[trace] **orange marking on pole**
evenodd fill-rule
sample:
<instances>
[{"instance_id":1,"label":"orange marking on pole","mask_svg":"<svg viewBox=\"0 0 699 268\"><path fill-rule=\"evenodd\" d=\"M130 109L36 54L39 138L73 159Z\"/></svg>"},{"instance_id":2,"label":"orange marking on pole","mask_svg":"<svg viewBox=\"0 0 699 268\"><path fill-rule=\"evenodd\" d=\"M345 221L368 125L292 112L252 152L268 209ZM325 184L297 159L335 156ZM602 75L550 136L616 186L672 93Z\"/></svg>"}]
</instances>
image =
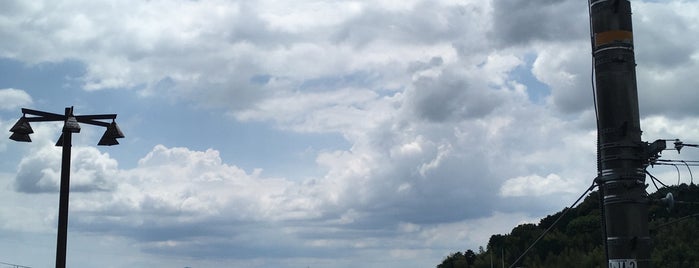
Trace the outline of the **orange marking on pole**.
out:
<instances>
[{"instance_id":1,"label":"orange marking on pole","mask_svg":"<svg viewBox=\"0 0 699 268\"><path fill-rule=\"evenodd\" d=\"M618 42L633 43L633 33L629 31L619 30L613 30L597 33L595 33L595 46L598 46L614 42Z\"/></svg>"}]
</instances>

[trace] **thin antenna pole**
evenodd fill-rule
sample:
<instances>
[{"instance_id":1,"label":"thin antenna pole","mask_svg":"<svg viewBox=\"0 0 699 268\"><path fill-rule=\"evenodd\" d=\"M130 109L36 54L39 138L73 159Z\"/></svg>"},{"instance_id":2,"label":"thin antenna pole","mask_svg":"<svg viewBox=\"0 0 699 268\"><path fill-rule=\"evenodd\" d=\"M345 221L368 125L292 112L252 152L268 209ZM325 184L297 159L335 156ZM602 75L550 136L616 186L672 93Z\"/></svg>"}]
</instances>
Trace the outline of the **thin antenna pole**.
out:
<instances>
[{"instance_id":1,"label":"thin antenna pole","mask_svg":"<svg viewBox=\"0 0 699 268\"><path fill-rule=\"evenodd\" d=\"M502 268L505 268L505 263L504 252L504 248L501 248L501 256L502 262L501 260L502 264Z\"/></svg>"}]
</instances>

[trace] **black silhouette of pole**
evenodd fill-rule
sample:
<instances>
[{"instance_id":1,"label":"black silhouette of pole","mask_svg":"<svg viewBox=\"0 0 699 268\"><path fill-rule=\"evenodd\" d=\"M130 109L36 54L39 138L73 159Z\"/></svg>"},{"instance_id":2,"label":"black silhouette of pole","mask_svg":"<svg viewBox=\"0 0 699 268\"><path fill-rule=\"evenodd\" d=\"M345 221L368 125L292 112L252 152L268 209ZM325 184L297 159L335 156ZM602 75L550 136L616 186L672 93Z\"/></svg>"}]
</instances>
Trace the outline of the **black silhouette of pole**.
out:
<instances>
[{"instance_id":1,"label":"black silhouette of pole","mask_svg":"<svg viewBox=\"0 0 699 268\"><path fill-rule=\"evenodd\" d=\"M641 133L635 67L635 61L630 0L592 0L589 7L592 36L592 50L594 59L595 91L598 119L598 176L596 180L603 195L603 202L608 268L642 268L651 267L651 242L648 226L648 212L649 202L646 197L645 172L649 159L666 147L664 141L657 141L651 144L641 141Z\"/></svg>"},{"instance_id":2,"label":"black silhouette of pole","mask_svg":"<svg viewBox=\"0 0 699 268\"><path fill-rule=\"evenodd\" d=\"M74 131L65 123L62 132L63 141L62 144L62 159L60 185L60 190L58 220L58 226L56 260L56 268L64 268L66 264L67 236L68 222L69 198L70 182L71 146L72 148L72 134ZM65 117L68 118L72 116L72 108L65 108Z\"/></svg>"},{"instance_id":3,"label":"black silhouette of pole","mask_svg":"<svg viewBox=\"0 0 699 268\"><path fill-rule=\"evenodd\" d=\"M118 144L117 138L124 138L123 134L115 122L116 114L90 115L75 116L73 113L73 107L67 107L63 115L22 108L23 116L19 120L10 130L13 133L10 139L23 142L31 142L29 134L34 133L29 122L58 121L64 121L62 134L55 146L62 146L62 160L61 169L59 206L56 254L56 268L66 268L66 263L67 235L68 223L70 180L71 148L72 146L72 133L80 133L80 126L77 122L106 127L107 129L98 144L110 146ZM112 119L111 123L99 121L97 119ZM36 116L34 117L26 117L27 114Z\"/></svg>"}]
</instances>

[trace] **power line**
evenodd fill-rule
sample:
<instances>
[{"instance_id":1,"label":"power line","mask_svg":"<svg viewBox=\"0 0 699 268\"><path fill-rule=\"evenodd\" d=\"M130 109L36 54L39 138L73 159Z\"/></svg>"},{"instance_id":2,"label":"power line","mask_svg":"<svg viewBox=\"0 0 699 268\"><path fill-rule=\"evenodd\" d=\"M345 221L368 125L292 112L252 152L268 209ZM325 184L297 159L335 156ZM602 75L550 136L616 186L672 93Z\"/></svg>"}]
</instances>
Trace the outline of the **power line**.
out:
<instances>
[{"instance_id":1,"label":"power line","mask_svg":"<svg viewBox=\"0 0 699 268\"><path fill-rule=\"evenodd\" d=\"M665 226L680 222L689 218L699 216L699 213L695 213L695 214L688 215L677 219L672 221L661 224L658 225L653 228L652 229L652 230L656 230L662 227L666 227Z\"/></svg>"},{"instance_id":2,"label":"power line","mask_svg":"<svg viewBox=\"0 0 699 268\"><path fill-rule=\"evenodd\" d=\"M693 184L693 173L691 167L694 167L699 166L699 161L693 160L678 160L670 159L672 160L660 159L655 159L653 164L651 165L657 165L674 166L677 171L678 177L678 184L680 184L681 178L681 173L678 166L680 164L684 165L687 169L689 173L690 177L690 183Z\"/></svg>"},{"instance_id":3,"label":"power line","mask_svg":"<svg viewBox=\"0 0 699 268\"><path fill-rule=\"evenodd\" d=\"M646 174L650 176L651 177L651 181L655 187L657 192L659 189L659 188L656 183L657 178L656 178L646 170L645 169ZM663 186L664 184L658 180Z\"/></svg>"},{"instance_id":4,"label":"power line","mask_svg":"<svg viewBox=\"0 0 699 268\"><path fill-rule=\"evenodd\" d=\"M576 206L579 201L584 197L593 189L597 186L595 181L571 206L564 209L561 214L543 233L524 251L509 267L510 268L514 267L528 252L531 249L561 220L572 208Z\"/></svg>"},{"instance_id":5,"label":"power line","mask_svg":"<svg viewBox=\"0 0 699 268\"><path fill-rule=\"evenodd\" d=\"M654 164L662 165L665 164L684 164L688 166L699 166L699 161L693 160L686 160L666 159L657 159L655 163Z\"/></svg>"},{"instance_id":6,"label":"power line","mask_svg":"<svg viewBox=\"0 0 699 268\"><path fill-rule=\"evenodd\" d=\"M2 262L0 260L0 264L4 265L11 266L14 268L31 268L31 267L19 265L10 263Z\"/></svg>"}]
</instances>

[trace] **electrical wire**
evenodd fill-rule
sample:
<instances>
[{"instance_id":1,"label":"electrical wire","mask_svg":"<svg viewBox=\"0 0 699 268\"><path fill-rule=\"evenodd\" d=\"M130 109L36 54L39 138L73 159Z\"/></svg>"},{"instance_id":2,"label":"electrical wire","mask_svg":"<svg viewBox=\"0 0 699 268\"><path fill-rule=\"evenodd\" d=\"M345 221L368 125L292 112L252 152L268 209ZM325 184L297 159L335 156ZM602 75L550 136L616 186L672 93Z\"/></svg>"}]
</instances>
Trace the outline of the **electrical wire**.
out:
<instances>
[{"instance_id":1,"label":"electrical wire","mask_svg":"<svg viewBox=\"0 0 699 268\"><path fill-rule=\"evenodd\" d=\"M688 170L690 175L690 184L693 184L693 175L691 169L687 163L687 162L683 160L680 162L684 163Z\"/></svg>"},{"instance_id":2,"label":"electrical wire","mask_svg":"<svg viewBox=\"0 0 699 268\"><path fill-rule=\"evenodd\" d=\"M15 268L30 268L32 267L25 266L9 263L4 262L0 262L0 264L5 265L11 266Z\"/></svg>"},{"instance_id":3,"label":"electrical wire","mask_svg":"<svg viewBox=\"0 0 699 268\"><path fill-rule=\"evenodd\" d=\"M574 202L571 206L564 209L561 214L543 233L524 251L509 267L510 268L514 267L514 265L518 263L537 243L539 241L566 215L572 208L576 206L578 202L579 202L593 189L597 186L594 181L593 184Z\"/></svg>"},{"instance_id":4,"label":"electrical wire","mask_svg":"<svg viewBox=\"0 0 699 268\"><path fill-rule=\"evenodd\" d=\"M599 149L600 137L599 133L600 125L598 106L596 93L595 70L596 61L594 55L595 44L594 37L594 29L592 19L592 10L591 12L592 5L591 0L588 0L588 10L589 26L591 55L590 78L591 88L593 99L593 104L595 115L595 121L597 129L597 138L596 142L597 154L597 168L598 176L600 175L601 165L601 158ZM604 244L606 258L609 259L609 251L606 236L607 236L605 216L606 212L603 203L603 199L604 191L603 187L599 187L599 204L601 217L600 218L600 223L603 235L602 243Z\"/></svg>"},{"instance_id":5,"label":"electrical wire","mask_svg":"<svg viewBox=\"0 0 699 268\"><path fill-rule=\"evenodd\" d=\"M594 55L594 39L593 26L591 12L591 2L592 1L588 0L588 7L589 29L590 34L591 56L591 64L590 79L593 98L593 103L595 114L597 128L599 131L599 116L597 100L596 92L595 73L595 65L596 63Z\"/></svg>"},{"instance_id":6,"label":"electrical wire","mask_svg":"<svg viewBox=\"0 0 699 268\"><path fill-rule=\"evenodd\" d=\"M658 159L652 164L655 165L670 165L675 167L677 171L678 175L678 185L680 182L680 173L679 169L678 164L683 164L688 170L690 177L690 184L693 184L693 173L691 169L694 165L694 167L699 166L699 161L693 160L674 160Z\"/></svg>"},{"instance_id":7,"label":"electrical wire","mask_svg":"<svg viewBox=\"0 0 699 268\"><path fill-rule=\"evenodd\" d=\"M695 214L688 215L677 219L673 221L664 223L654 227L650 230L656 230L662 227L682 221L687 219L693 217L699 216L699 213L695 213Z\"/></svg>"},{"instance_id":8,"label":"electrical wire","mask_svg":"<svg viewBox=\"0 0 699 268\"><path fill-rule=\"evenodd\" d=\"M666 163L678 163L689 164L689 166L699 166L699 161L695 160L683 160L665 159L657 159L656 161L661 163L657 163L657 164Z\"/></svg>"},{"instance_id":9,"label":"electrical wire","mask_svg":"<svg viewBox=\"0 0 699 268\"><path fill-rule=\"evenodd\" d=\"M678 180L677 184L679 185L681 180L681 174L679 169L676 164L664 163L656 163L656 165L665 165L674 166L676 169L678 176Z\"/></svg>"},{"instance_id":10,"label":"electrical wire","mask_svg":"<svg viewBox=\"0 0 699 268\"><path fill-rule=\"evenodd\" d=\"M668 186L661 181L656 177L646 170L645 169L645 173L650 176L654 184L655 184L655 180L656 181L662 185L667 188ZM656 187L657 189L657 186Z\"/></svg>"},{"instance_id":11,"label":"electrical wire","mask_svg":"<svg viewBox=\"0 0 699 268\"><path fill-rule=\"evenodd\" d=\"M645 173L646 171L646 174L650 175L651 178L651 182L652 182L656 189L656 191L659 191L659 188L656 183L655 180L654 181L652 174L651 176L650 174L646 169Z\"/></svg>"}]
</instances>

